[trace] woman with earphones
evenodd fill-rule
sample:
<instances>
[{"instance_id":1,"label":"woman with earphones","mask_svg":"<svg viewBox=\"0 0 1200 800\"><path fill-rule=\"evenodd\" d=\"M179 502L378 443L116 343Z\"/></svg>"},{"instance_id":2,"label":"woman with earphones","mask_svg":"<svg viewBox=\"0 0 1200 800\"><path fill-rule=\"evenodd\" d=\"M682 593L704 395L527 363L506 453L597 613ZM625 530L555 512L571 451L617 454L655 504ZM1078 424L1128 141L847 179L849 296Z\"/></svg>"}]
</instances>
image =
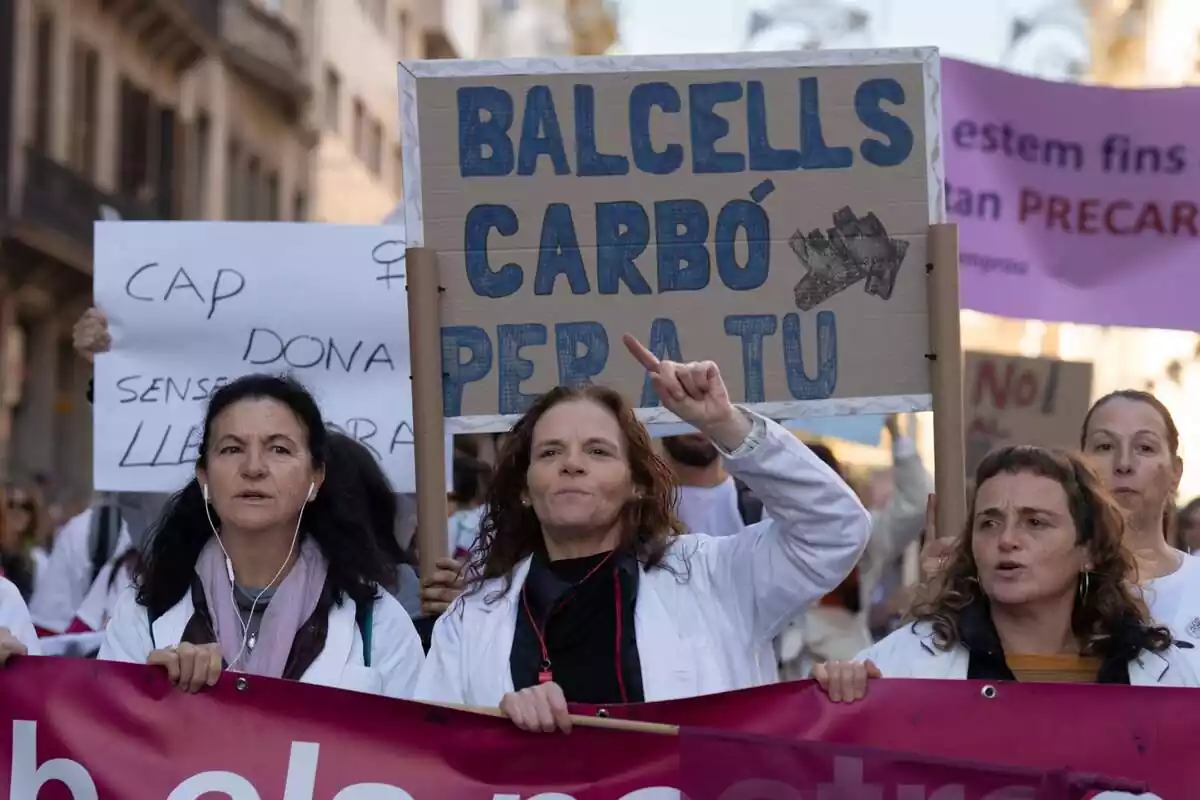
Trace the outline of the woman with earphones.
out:
<instances>
[{"instance_id":1,"label":"woman with earphones","mask_svg":"<svg viewBox=\"0 0 1200 800\"><path fill-rule=\"evenodd\" d=\"M326 428L314 398L293 379L251 374L221 388L210 397L196 463L196 478L170 500L155 528L142 564L135 571L134 584L116 604L98 658L154 665L165 668L172 682L191 693L216 683L223 669L398 697L410 697L425 654L409 616L384 587L396 568L380 550L353 483L355 476L326 468Z\"/></svg>"}]
</instances>

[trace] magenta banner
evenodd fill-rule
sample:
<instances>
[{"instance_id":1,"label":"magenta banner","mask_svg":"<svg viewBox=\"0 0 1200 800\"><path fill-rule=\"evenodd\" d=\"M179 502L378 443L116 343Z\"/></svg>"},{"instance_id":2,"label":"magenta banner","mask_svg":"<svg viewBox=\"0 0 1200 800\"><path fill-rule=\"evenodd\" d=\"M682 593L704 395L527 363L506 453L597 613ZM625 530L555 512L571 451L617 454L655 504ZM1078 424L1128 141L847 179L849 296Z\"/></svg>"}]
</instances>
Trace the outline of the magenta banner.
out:
<instances>
[{"instance_id":1,"label":"magenta banner","mask_svg":"<svg viewBox=\"0 0 1200 800\"><path fill-rule=\"evenodd\" d=\"M874 682L863 702L835 705L810 681L780 684L707 697L612 708L608 713L613 717L759 735L779 741L800 741L888 750L917 750L926 758L960 760L985 759L993 764L1047 771L1064 767L1146 787L1147 800L1189 800L1200 796L1200 762L1191 754L1200 710L1200 691L1184 688L1073 684L883 679ZM736 768L751 771L751 760L742 760ZM579 713L593 713L596 709L580 706ZM1111 800L1124 795L1101 796Z\"/></svg>"},{"instance_id":2,"label":"magenta banner","mask_svg":"<svg viewBox=\"0 0 1200 800\"><path fill-rule=\"evenodd\" d=\"M941 62L948 218L960 226L962 307L1005 316L1078 323L1200 330L1200 269L1200 222L1197 185L1200 155L1194 132L1200 127L1200 89L1129 90L1048 82L948 59Z\"/></svg>"},{"instance_id":3,"label":"magenta banner","mask_svg":"<svg viewBox=\"0 0 1200 800\"><path fill-rule=\"evenodd\" d=\"M722 695L687 702L693 714L713 703L712 716L733 730L721 731L684 725L678 735L578 727L569 735L523 733L501 718L283 681L225 675L214 688L190 696L170 687L160 669L79 659L25 658L0 671L0 796L13 800L576 800L1024 800L1114 800L1136 796L1149 784L1089 774L1066 761L1050 768L998 765L1007 753L982 742L963 759L917 754L937 738L969 739L978 730L966 711L949 730L917 715L891 724L904 735L883 748L747 733L762 699L806 698L818 723L833 706L802 683L741 693L747 711L738 713ZM1120 739L1141 734L1111 715L1105 727L1077 730L1076 751L1083 757L1098 738ZM889 707L870 700L846 708L861 731L889 727ZM904 682L920 696L910 708L939 707L953 699L938 681ZM1011 737L1037 738L1040 727L1029 718L1007 720ZM1194 735L1178 742L1177 778L1186 777ZM1072 707L1044 704L1044 715L1070 718ZM1186 720L1186 707L1176 706L1173 716ZM1187 797L1157 790L1163 800Z\"/></svg>"}]
</instances>

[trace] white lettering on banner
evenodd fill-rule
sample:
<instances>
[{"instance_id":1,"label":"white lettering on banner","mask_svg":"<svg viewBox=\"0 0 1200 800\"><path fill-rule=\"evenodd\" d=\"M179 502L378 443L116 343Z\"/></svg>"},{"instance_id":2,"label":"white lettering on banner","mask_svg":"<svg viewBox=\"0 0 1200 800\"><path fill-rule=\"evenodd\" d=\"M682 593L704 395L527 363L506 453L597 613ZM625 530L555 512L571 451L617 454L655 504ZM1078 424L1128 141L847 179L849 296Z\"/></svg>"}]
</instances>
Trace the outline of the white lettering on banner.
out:
<instances>
[{"instance_id":1,"label":"white lettering on banner","mask_svg":"<svg viewBox=\"0 0 1200 800\"><path fill-rule=\"evenodd\" d=\"M676 789L667 787L648 787L635 790L622 796L619 800L687 800L686 796ZM572 795L555 792L548 792L525 797L518 794L494 794L491 800L576 800Z\"/></svg>"},{"instance_id":2,"label":"white lettering on banner","mask_svg":"<svg viewBox=\"0 0 1200 800\"><path fill-rule=\"evenodd\" d=\"M12 748L10 788L8 796L11 800L36 800L43 785L57 781L63 784L71 793L73 800L98 800L98 792L90 775L84 766L72 760L60 758L50 760L43 764L38 764L36 752L36 722L14 720L12 728Z\"/></svg>"},{"instance_id":3,"label":"white lettering on banner","mask_svg":"<svg viewBox=\"0 0 1200 800\"><path fill-rule=\"evenodd\" d=\"M59 781L71 794L72 800L99 800L96 785L85 766L71 759L56 758L39 765L37 757L37 722L13 720L9 800L37 800L43 786ZM931 788L921 785L888 786L864 782L864 761L851 757L834 757L833 781L818 785L814 800L839 800L850 797L865 800L964 800L965 792L962 784ZM263 800L259 791L247 778L230 771L210 770L184 778L169 794L166 800L197 800L215 792L231 800ZM316 742L291 742L283 800L314 800L320 748ZM719 800L812 800L813 796L779 780L745 780L724 790ZM416 800L406 790L390 784L362 783L344 787L333 796L333 800ZM678 789L657 786L641 788L624 794L619 800L687 800ZM983 800L1033 800L1037 790L1028 786L1015 786L990 792ZM513 793L493 793L490 800L576 800L570 793L544 792L526 797ZM1094 800L1163 800L1155 794L1135 795L1123 792L1102 792ZM480 799L487 795L481 790Z\"/></svg>"},{"instance_id":4,"label":"white lettering on banner","mask_svg":"<svg viewBox=\"0 0 1200 800\"><path fill-rule=\"evenodd\" d=\"M319 753L319 745L315 743L293 742L290 752L283 800L302 800L306 797L311 798L315 793L316 776Z\"/></svg>"},{"instance_id":5,"label":"white lettering on banner","mask_svg":"<svg viewBox=\"0 0 1200 800\"><path fill-rule=\"evenodd\" d=\"M414 800L410 794L399 788L391 785L372 783L363 783L348 787L338 792L333 800ZM312 797L311 793L308 797Z\"/></svg>"},{"instance_id":6,"label":"white lettering on banner","mask_svg":"<svg viewBox=\"0 0 1200 800\"><path fill-rule=\"evenodd\" d=\"M113 350L95 357L95 483L98 490L167 492L179 489L191 476L201 443L204 406L217 389L242 375L255 372L290 373L313 391L328 422L366 445L379 458L397 492L415 491L411 385L403 248L394 227L299 224L121 222L97 224L95 239L95 293L97 305L107 314L114 339Z\"/></svg>"},{"instance_id":7,"label":"white lettering on banner","mask_svg":"<svg viewBox=\"0 0 1200 800\"><path fill-rule=\"evenodd\" d=\"M791 786L780 781L763 779L744 780L726 789L720 796L720 800L805 800L802 794Z\"/></svg>"},{"instance_id":8,"label":"white lettering on banner","mask_svg":"<svg viewBox=\"0 0 1200 800\"><path fill-rule=\"evenodd\" d=\"M225 795L231 800L261 800L260 795L252 784L242 776L226 771L208 771L190 777L178 785L168 796L167 800L197 800L211 793L217 792Z\"/></svg>"}]
</instances>

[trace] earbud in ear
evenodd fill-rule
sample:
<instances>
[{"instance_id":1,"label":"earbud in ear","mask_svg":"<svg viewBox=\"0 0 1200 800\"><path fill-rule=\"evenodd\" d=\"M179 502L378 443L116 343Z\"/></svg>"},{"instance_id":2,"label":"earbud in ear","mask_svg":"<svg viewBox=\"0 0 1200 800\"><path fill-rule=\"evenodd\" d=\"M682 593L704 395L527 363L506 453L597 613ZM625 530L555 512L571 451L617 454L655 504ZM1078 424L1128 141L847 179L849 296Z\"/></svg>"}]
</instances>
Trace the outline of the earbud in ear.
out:
<instances>
[{"instance_id":1,"label":"earbud in ear","mask_svg":"<svg viewBox=\"0 0 1200 800\"><path fill-rule=\"evenodd\" d=\"M209 500L209 490L207 484L201 482L202 494L206 504Z\"/></svg>"},{"instance_id":2,"label":"earbud in ear","mask_svg":"<svg viewBox=\"0 0 1200 800\"><path fill-rule=\"evenodd\" d=\"M316 491L315 488L315 482L311 482L308 494L307 499L310 503L313 499L314 501Z\"/></svg>"}]
</instances>

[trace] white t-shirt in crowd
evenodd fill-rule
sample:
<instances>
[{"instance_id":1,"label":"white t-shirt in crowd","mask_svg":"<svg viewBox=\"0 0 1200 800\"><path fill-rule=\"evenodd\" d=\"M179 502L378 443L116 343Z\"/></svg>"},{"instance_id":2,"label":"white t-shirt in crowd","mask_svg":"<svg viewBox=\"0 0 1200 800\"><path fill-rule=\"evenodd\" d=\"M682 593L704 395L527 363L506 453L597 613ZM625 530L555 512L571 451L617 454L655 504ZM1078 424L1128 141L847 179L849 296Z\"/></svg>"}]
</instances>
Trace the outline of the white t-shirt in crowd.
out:
<instances>
[{"instance_id":1,"label":"white t-shirt in crowd","mask_svg":"<svg viewBox=\"0 0 1200 800\"><path fill-rule=\"evenodd\" d=\"M1142 582L1143 593L1152 617L1158 623L1171 627L1173 635L1178 639L1190 642L1200 648L1200 607L1189 609L1184 606L1190 594L1193 598L1200 595L1196 588L1200 586L1200 557L1183 554L1181 567L1172 573L1155 579Z\"/></svg>"},{"instance_id":2,"label":"white t-shirt in crowd","mask_svg":"<svg viewBox=\"0 0 1200 800\"><path fill-rule=\"evenodd\" d=\"M679 503L677 514L685 526L687 533L701 533L713 536L728 536L736 534L745 527L738 506L737 487L732 477L727 477L725 481L715 486L708 487L692 486L681 486L679 490Z\"/></svg>"},{"instance_id":3,"label":"white t-shirt in crowd","mask_svg":"<svg viewBox=\"0 0 1200 800\"><path fill-rule=\"evenodd\" d=\"M0 577L0 628L5 628L19 641L24 644L31 655L40 655L38 636L31 621L29 612L19 590L7 579Z\"/></svg>"},{"instance_id":4,"label":"white t-shirt in crowd","mask_svg":"<svg viewBox=\"0 0 1200 800\"><path fill-rule=\"evenodd\" d=\"M74 619L77 610L92 586L92 556L89 550L93 509L89 508L66 523L57 534L47 563L40 570L29 605L29 610L35 625L55 633L65 632ZM114 551L123 553L131 544L127 525L123 524Z\"/></svg>"},{"instance_id":5,"label":"white t-shirt in crowd","mask_svg":"<svg viewBox=\"0 0 1200 800\"><path fill-rule=\"evenodd\" d=\"M82 624L88 630L94 632L103 632L122 593L134 583L128 567L122 565L114 578L113 574L116 558L104 566L98 574L96 579L76 611L75 621ZM78 628L74 623L71 627Z\"/></svg>"},{"instance_id":6,"label":"white t-shirt in crowd","mask_svg":"<svg viewBox=\"0 0 1200 800\"><path fill-rule=\"evenodd\" d=\"M459 510L450 515L447 522L448 544L448 552L451 557L455 557L460 553L469 552L478 537L481 523L486 507L481 505L475 508Z\"/></svg>"}]
</instances>

